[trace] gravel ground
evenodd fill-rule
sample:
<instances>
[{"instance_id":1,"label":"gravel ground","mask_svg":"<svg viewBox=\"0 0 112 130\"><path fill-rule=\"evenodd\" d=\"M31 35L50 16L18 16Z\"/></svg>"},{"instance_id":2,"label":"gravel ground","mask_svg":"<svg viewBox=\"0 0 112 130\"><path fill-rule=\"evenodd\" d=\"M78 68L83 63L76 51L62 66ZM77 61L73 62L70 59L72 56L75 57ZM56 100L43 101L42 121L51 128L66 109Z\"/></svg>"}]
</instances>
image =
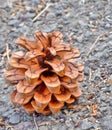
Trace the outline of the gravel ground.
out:
<instances>
[{"instance_id":1,"label":"gravel ground","mask_svg":"<svg viewBox=\"0 0 112 130\"><path fill-rule=\"evenodd\" d=\"M44 2L37 0L0 0L0 124L4 126L0 126L0 130L64 130L112 130L112 1L110 0L56 0L46 1L51 4L47 6ZM57 115L52 115L44 116L39 114L29 115L19 106L13 106L9 99L9 95L13 88L7 84L3 77L3 73L7 64L6 48L9 47L9 51L13 52L19 49L14 43L15 39L21 35L25 35L32 39L34 32L38 29L47 32L55 30L61 31L64 35L64 41L68 42L74 46L78 47L81 52L81 60L85 65L85 79L81 86L83 94L77 102L71 106L67 106L62 109ZM43 13L41 15L42 9L45 9ZM38 16L36 20L36 16ZM40 14L40 16L37 15Z\"/></svg>"}]
</instances>

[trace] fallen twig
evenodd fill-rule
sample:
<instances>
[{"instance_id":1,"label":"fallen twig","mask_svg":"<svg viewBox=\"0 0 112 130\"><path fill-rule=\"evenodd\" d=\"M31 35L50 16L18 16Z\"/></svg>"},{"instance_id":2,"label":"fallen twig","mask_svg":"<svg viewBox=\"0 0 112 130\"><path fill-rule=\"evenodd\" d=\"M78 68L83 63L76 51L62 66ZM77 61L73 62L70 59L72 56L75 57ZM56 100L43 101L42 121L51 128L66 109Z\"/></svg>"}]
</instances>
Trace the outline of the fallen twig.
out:
<instances>
[{"instance_id":1,"label":"fallen twig","mask_svg":"<svg viewBox=\"0 0 112 130\"><path fill-rule=\"evenodd\" d=\"M50 123L48 122L43 122L39 124L39 126L50 125Z\"/></svg>"},{"instance_id":2,"label":"fallen twig","mask_svg":"<svg viewBox=\"0 0 112 130\"><path fill-rule=\"evenodd\" d=\"M4 59L7 55L7 59L9 59L9 53L12 51L9 49L9 45L7 43L6 46L6 51L2 54L3 58Z\"/></svg>"},{"instance_id":3,"label":"fallen twig","mask_svg":"<svg viewBox=\"0 0 112 130\"><path fill-rule=\"evenodd\" d=\"M92 51L96 44L102 36L106 35L104 34L102 34L98 36L92 45L86 56L87 58L89 55Z\"/></svg>"},{"instance_id":4,"label":"fallen twig","mask_svg":"<svg viewBox=\"0 0 112 130\"><path fill-rule=\"evenodd\" d=\"M107 82L107 79L103 80L94 86L97 87L102 84Z\"/></svg>"},{"instance_id":5,"label":"fallen twig","mask_svg":"<svg viewBox=\"0 0 112 130\"><path fill-rule=\"evenodd\" d=\"M6 44L6 52L7 58L9 61L9 52L10 52L8 44Z\"/></svg>"},{"instance_id":6,"label":"fallen twig","mask_svg":"<svg viewBox=\"0 0 112 130\"><path fill-rule=\"evenodd\" d=\"M91 80L92 75L92 71L90 67L89 72L89 80Z\"/></svg>"},{"instance_id":7,"label":"fallen twig","mask_svg":"<svg viewBox=\"0 0 112 130\"><path fill-rule=\"evenodd\" d=\"M46 11L49 7L50 6L53 4L49 3L48 3L44 9L35 17L33 18L32 22L34 22Z\"/></svg>"},{"instance_id":8,"label":"fallen twig","mask_svg":"<svg viewBox=\"0 0 112 130\"><path fill-rule=\"evenodd\" d=\"M37 130L39 130L35 117L34 113L33 116L34 122L36 129Z\"/></svg>"}]
</instances>

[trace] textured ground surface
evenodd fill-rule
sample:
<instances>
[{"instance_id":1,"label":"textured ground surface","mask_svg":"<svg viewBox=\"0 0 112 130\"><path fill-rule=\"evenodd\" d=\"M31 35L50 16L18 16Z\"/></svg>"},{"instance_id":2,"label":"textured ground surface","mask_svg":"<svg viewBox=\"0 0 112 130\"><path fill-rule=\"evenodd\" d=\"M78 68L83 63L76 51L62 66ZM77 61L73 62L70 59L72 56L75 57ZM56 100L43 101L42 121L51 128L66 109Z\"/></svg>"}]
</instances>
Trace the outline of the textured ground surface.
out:
<instances>
[{"instance_id":1,"label":"textured ground surface","mask_svg":"<svg viewBox=\"0 0 112 130\"><path fill-rule=\"evenodd\" d=\"M47 3L52 3L44 12L42 15L41 11L46 8L46 5L38 0L0 0L0 124L4 125L0 129L1 130L64 130L112 130L112 1L110 0L56 0ZM7 62L6 50L8 46L11 52L17 50L18 48L14 43L14 41L17 37L23 35L27 35L30 39L37 29L47 32L54 30L60 30L64 35L64 40L69 43L79 48L81 52L81 59L85 66L85 79L81 86L83 93L77 104L73 104L72 109L66 109L66 107L56 115L52 115L46 116L36 114L34 116L26 114L22 108L17 106L13 106L9 99L9 95L13 88L6 83L3 76ZM39 14L41 14L38 18L34 21L34 18ZM35 122L38 126L36 128Z\"/></svg>"}]
</instances>

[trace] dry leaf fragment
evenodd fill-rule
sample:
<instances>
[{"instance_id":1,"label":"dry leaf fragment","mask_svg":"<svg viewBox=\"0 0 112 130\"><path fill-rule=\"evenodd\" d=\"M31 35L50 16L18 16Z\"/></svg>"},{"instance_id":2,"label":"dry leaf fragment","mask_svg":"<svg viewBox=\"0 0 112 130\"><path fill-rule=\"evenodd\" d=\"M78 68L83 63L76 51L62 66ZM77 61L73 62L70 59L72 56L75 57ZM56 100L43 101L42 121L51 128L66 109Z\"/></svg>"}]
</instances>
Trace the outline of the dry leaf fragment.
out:
<instances>
[{"instance_id":1,"label":"dry leaf fragment","mask_svg":"<svg viewBox=\"0 0 112 130\"><path fill-rule=\"evenodd\" d=\"M112 84L112 79L108 79L107 82L108 84Z\"/></svg>"},{"instance_id":2,"label":"dry leaf fragment","mask_svg":"<svg viewBox=\"0 0 112 130\"><path fill-rule=\"evenodd\" d=\"M98 106L96 103L95 105L93 105L91 106L92 110L92 112L91 116L96 117L97 116Z\"/></svg>"},{"instance_id":3,"label":"dry leaf fragment","mask_svg":"<svg viewBox=\"0 0 112 130\"><path fill-rule=\"evenodd\" d=\"M76 122L75 125L75 127L78 127L80 123L78 122Z\"/></svg>"},{"instance_id":4,"label":"dry leaf fragment","mask_svg":"<svg viewBox=\"0 0 112 130\"><path fill-rule=\"evenodd\" d=\"M96 104L94 105L92 105L92 109L93 113L97 111L98 109L98 105Z\"/></svg>"}]
</instances>

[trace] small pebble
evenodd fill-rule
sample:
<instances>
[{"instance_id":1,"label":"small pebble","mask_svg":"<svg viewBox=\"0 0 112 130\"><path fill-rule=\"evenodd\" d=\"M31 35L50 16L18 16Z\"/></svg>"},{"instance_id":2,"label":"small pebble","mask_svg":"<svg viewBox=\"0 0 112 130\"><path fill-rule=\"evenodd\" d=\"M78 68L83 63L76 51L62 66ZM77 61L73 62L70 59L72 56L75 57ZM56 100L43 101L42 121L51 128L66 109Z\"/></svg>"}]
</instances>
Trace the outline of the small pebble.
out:
<instances>
[{"instance_id":1,"label":"small pebble","mask_svg":"<svg viewBox=\"0 0 112 130\"><path fill-rule=\"evenodd\" d=\"M10 114L9 123L14 125L19 123L21 121L20 116L20 115L16 113L11 115Z\"/></svg>"},{"instance_id":2,"label":"small pebble","mask_svg":"<svg viewBox=\"0 0 112 130\"><path fill-rule=\"evenodd\" d=\"M92 123L86 120L83 120L81 124L81 126L82 130L88 130L92 128L93 128L93 127Z\"/></svg>"}]
</instances>

